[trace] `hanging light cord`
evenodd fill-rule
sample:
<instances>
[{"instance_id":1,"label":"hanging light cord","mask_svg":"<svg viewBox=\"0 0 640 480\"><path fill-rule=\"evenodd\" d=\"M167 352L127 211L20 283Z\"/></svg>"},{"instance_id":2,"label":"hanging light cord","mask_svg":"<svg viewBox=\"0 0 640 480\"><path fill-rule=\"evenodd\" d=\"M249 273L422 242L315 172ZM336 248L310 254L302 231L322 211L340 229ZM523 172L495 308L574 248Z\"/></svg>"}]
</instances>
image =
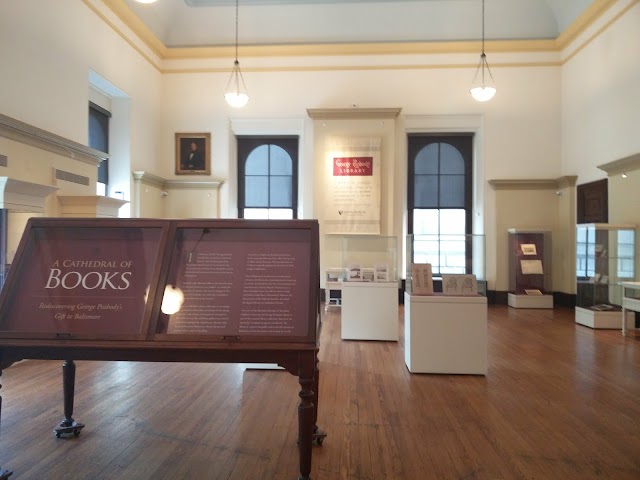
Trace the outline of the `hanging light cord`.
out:
<instances>
[{"instance_id":1,"label":"hanging light cord","mask_svg":"<svg viewBox=\"0 0 640 480\"><path fill-rule=\"evenodd\" d=\"M239 11L239 0L236 0L235 22L235 64L239 63L238 60L238 29L239 21L238 23ZM484 8L484 0L483 1L483 10ZM483 15L484 17L484 12Z\"/></svg>"},{"instance_id":2,"label":"hanging light cord","mask_svg":"<svg viewBox=\"0 0 640 480\"><path fill-rule=\"evenodd\" d=\"M485 50L484 46L485 42L485 0L482 0L482 53L483 57L485 54Z\"/></svg>"}]
</instances>

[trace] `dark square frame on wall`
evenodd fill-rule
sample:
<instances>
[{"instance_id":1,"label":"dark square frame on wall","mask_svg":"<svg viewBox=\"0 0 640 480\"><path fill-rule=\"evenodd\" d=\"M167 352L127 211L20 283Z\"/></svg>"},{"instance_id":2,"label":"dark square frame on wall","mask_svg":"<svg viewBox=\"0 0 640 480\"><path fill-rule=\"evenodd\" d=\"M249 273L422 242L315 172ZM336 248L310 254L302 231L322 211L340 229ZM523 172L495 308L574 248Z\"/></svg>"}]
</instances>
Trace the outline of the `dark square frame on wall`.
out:
<instances>
[{"instance_id":1,"label":"dark square frame on wall","mask_svg":"<svg viewBox=\"0 0 640 480\"><path fill-rule=\"evenodd\" d=\"M175 133L175 171L176 175L211 175L211 170L210 152L211 146L211 137L210 133Z\"/></svg>"}]
</instances>

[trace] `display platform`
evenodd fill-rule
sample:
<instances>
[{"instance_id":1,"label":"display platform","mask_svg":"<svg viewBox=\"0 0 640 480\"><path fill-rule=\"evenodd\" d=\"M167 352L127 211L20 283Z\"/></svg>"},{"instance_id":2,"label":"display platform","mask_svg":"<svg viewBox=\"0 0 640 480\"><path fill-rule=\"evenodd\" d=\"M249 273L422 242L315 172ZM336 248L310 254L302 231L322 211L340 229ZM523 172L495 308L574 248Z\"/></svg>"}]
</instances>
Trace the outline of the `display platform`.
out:
<instances>
[{"instance_id":1,"label":"display platform","mask_svg":"<svg viewBox=\"0 0 640 480\"><path fill-rule=\"evenodd\" d=\"M578 324L589 327L593 329L620 329L622 321L622 312L620 309L616 309L609 311L595 311L591 309L575 306L575 322ZM633 312L627 311L625 314L627 318L627 328L634 324L634 317Z\"/></svg>"},{"instance_id":2,"label":"display platform","mask_svg":"<svg viewBox=\"0 0 640 480\"><path fill-rule=\"evenodd\" d=\"M633 315L633 322L625 322L624 320L627 316L627 311L636 312L640 312L640 282L622 282L621 285L623 289L622 312L621 322L622 324L622 334L626 336L628 329L635 329L635 315Z\"/></svg>"},{"instance_id":3,"label":"display platform","mask_svg":"<svg viewBox=\"0 0 640 480\"><path fill-rule=\"evenodd\" d=\"M470 374L487 375L487 298L483 296L446 296L440 295L420 296L404 293L405 305L405 362L409 371L413 373Z\"/></svg>"},{"instance_id":4,"label":"display platform","mask_svg":"<svg viewBox=\"0 0 640 480\"><path fill-rule=\"evenodd\" d=\"M399 333L398 308L398 282L343 282L342 291L341 339L346 340L376 340L397 341Z\"/></svg>"},{"instance_id":5,"label":"display platform","mask_svg":"<svg viewBox=\"0 0 640 480\"><path fill-rule=\"evenodd\" d=\"M534 309L552 309L554 305L553 295L546 295L542 294L538 295L529 295L525 294L523 295L508 293L508 305L513 308Z\"/></svg>"}]
</instances>

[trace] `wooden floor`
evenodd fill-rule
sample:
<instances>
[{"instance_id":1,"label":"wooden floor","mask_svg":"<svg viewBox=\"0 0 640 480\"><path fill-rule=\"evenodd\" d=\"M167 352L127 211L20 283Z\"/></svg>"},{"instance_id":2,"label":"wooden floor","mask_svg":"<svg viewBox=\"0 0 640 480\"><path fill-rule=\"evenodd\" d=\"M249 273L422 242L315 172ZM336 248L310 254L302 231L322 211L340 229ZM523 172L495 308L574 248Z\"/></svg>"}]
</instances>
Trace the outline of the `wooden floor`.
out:
<instances>
[{"instance_id":1,"label":"wooden floor","mask_svg":"<svg viewBox=\"0 0 640 480\"><path fill-rule=\"evenodd\" d=\"M489 367L488 376L412 375L405 368L402 336L399 342L340 341L340 312L326 314L321 341L321 372L319 425L329 434L322 447L313 447L313 480L534 479L640 479L640 331L625 338L617 331L596 331L574 324L572 310L539 311L489 307ZM63 417L60 362L28 361L14 365L4 372L2 422L0 430L0 466L14 470L14 479L174 479L296 480L298 469L296 433L297 378L283 371L245 370L241 365L166 364L78 362L75 417L87 426L78 438L56 439L51 431Z\"/></svg>"}]
</instances>

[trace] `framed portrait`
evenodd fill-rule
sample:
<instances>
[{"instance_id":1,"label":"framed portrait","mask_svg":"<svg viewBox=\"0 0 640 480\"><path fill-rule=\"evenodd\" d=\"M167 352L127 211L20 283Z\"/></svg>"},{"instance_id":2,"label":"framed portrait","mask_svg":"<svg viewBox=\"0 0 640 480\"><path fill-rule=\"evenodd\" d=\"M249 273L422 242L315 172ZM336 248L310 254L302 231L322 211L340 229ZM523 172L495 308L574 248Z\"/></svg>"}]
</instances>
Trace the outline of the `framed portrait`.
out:
<instances>
[{"instance_id":1,"label":"framed portrait","mask_svg":"<svg viewBox=\"0 0 640 480\"><path fill-rule=\"evenodd\" d=\"M175 171L176 175L210 175L211 171L210 162L210 133L175 133L176 163Z\"/></svg>"}]
</instances>

